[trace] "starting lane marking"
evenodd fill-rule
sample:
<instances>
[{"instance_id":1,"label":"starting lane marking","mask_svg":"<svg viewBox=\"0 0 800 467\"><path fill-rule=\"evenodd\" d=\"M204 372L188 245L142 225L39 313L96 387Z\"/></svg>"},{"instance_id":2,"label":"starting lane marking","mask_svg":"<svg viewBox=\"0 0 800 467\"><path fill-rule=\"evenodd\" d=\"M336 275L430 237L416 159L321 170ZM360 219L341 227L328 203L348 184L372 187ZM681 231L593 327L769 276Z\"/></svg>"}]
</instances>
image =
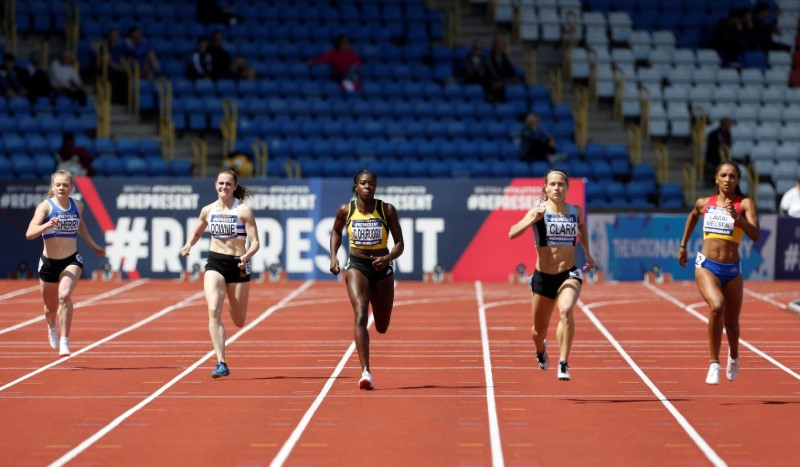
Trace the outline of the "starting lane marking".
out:
<instances>
[{"instance_id":1,"label":"starting lane marking","mask_svg":"<svg viewBox=\"0 0 800 467\"><path fill-rule=\"evenodd\" d=\"M61 363L74 358L88 351L120 336L134 330L167 314L179 308L185 307L192 301L203 296L204 292L200 291L174 305L172 305L144 319L74 352L69 356L63 357L0 387L0 392L5 390L53 367Z\"/></svg>"},{"instance_id":2,"label":"starting lane marking","mask_svg":"<svg viewBox=\"0 0 800 467\"><path fill-rule=\"evenodd\" d=\"M103 299L108 298L139 286L148 281L146 279L141 279L117 288L92 297L74 304L72 308L76 309L80 307L86 306ZM0 335L13 331L45 319L44 313L41 313L39 316L9 327L4 329L0 329ZM0 296L1 299L6 296Z\"/></svg>"},{"instance_id":3,"label":"starting lane marking","mask_svg":"<svg viewBox=\"0 0 800 467\"><path fill-rule=\"evenodd\" d=\"M32 292L37 291L41 288L37 285L31 286L26 288L13 291L0 295L0 300L4 300Z\"/></svg>"},{"instance_id":4,"label":"starting lane marking","mask_svg":"<svg viewBox=\"0 0 800 467\"><path fill-rule=\"evenodd\" d=\"M501 440L499 430L499 424L495 400L495 395L490 351L486 315L486 306L484 302L483 291L483 287L481 281L475 281L475 290L478 307L484 372L486 388L486 396L490 436L490 442L492 457L492 465L495 467L504 467L504 461Z\"/></svg>"},{"instance_id":5,"label":"starting lane marking","mask_svg":"<svg viewBox=\"0 0 800 467\"><path fill-rule=\"evenodd\" d=\"M592 323L607 339L656 397L674 418L695 444L712 464L718 467L727 466L726 462L719 456L686 419L680 412L647 376L620 344L594 314L591 309L595 307L624 304L630 303L628 300L610 301L595 303L587 306L579 299L577 304Z\"/></svg>"},{"instance_id":6,"label":"starting lane marking","mask_svg":"<svg viewBox=\"0 0 800 467\"><path fill-rule=\"evenodd\" d=\"M697 303L691 305L687 305L668 294L650 284L645 283L644 286L652 290L656 294L686 311L707 324L708 318L695 310L696 307L705 306L705 302ZM800 374L789 368L745 340L740 338L739 343L755 353L787 373L796 379L800 380Z\"/></svg>"},{"instance_id":7,"label":"starting lane marking","mask_svg":"<svg viewBox=\"0 0 800 467\"><path fill-rule=\"evenodd\" d=\"M745 288L743 288L744 293L759 300L772 304L779 307L783 309L788 309L788 306L785 304L775 300L767 295L755 292Z\"/></svg>"},{"instance_id":8,"label":"starting lane marking","mask_svg":"<svg viewBox=\"0 0 800 467\"><path fill-rule=\"evenodd\" d=\"M133 407L128 410L90 437L50 464L50 467L60 467L72 460L94 444L130 417L143 408L196 369L216 354L212 349L185 370ZM302 293L312 285L313 281L309 280L287 295L278 303L270 307L254 320L225 341L226 347L232 344L241 336L248 332L278 310L285 307L287 303ZM192 296L203 296L205 292L201 291Z\"/></svg>"}]
</instances>

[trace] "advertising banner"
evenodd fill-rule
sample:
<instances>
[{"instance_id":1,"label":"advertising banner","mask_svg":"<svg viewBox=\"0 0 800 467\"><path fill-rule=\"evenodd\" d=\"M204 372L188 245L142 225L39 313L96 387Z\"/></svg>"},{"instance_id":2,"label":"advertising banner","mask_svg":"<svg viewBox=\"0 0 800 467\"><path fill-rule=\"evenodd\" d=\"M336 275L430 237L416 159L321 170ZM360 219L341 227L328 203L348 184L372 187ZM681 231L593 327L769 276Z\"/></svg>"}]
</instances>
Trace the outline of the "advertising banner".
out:
<instances>
[{"instance_id":1,"label":"advertising banner","mask_svg":"<svg viewBox=\"0 0 800 467\"><path fill-rule=\"evenodd\" d=\"M788 217L780 217L777 221L777 238L775 268L775 279L800 279L800 219Z\"/></svg>"},{"instance_id":2,"label":"advertising banner","mask_svg":"<svg viewBox=\"0 0 800 467\"><path fill-rule=\"evenodd\" d=\"M395 263L395 271L399 279L421 280L424 274L439 268L451 273L453 280L507 281L510 274L522 263L530 274L536 258L531 232L512 242L507 238L510 227L541 199L542 179L435 180L431 179L381 179L379 174L377 197L397 207L404 236L405 252ZM95 240L107 245L105 258L95 257L80 238L77 245L86 263L85 276L107 264L114 271L121 271L123 277L178 278L182 272L202 269L206 260L210 238L206 233L185 259L178 252L197 220L201 208L217 199L213 179L144 179L128 180L76 177L74 197L84 202L83 219ZM259 180L240 179L254 194L245 201L254 209L261 245L251 264L253 273L262 273L278 267L293 279L332 279L329 269L329 237L336 210L351 199L353 182L349 179ZM42 248L41 240L26 241L25 233L36 206L44 199L49 188L47 183L4 181L0 183L0 219L6 227L0 234L8 252L0 258L2 278L14 273L30 274L35 271ZM568 201L583 206L584 190L581 180L573 180L568 195ZM342 265L346 258L346 244L338 253Z\"/></svg>"}]
</instances>

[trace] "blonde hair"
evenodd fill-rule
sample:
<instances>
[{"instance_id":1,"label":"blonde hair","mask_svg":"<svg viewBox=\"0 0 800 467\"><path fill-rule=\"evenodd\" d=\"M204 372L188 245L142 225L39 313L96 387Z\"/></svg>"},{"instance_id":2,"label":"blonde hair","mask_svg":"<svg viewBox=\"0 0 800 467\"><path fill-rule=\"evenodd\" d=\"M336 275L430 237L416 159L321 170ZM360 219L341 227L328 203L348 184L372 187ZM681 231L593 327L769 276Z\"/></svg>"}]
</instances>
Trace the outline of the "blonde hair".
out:
<instances>
[{"instance_id":1,"label":"blonde hair","mask_svg":"<svg viewBox=\"0 0 800 467\"><path fill-rule=\"evenodd\" d=\"M56 177L60 176L64 176L69 179L70 185L74 185L74 182L72 173L66 170L58 170L51 175L50 188L47 195L47 198L51 198L55 196L55 193L53 189L53 185Z\"/></svg>"}]
</instances>

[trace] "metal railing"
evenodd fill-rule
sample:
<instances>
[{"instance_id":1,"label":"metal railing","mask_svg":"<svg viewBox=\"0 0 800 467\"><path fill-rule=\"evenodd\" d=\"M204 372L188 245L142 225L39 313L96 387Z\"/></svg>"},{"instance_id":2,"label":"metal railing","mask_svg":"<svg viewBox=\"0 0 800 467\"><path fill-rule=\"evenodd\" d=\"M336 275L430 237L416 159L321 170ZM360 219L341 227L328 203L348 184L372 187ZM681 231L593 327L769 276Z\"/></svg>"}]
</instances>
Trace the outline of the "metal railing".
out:
<instances>
[{"instance_id":1,"label":"metal railing","mask_svg":"<svg viewBox=\"0 0 800 467\"><path fill-rule=\"evenodd\" d=\"M254 155L255 177L269 177L268 169L269 149L267 143L260 139L255 139L251 145Z\"/></svg>"},{"instance_id":2,"label":"metal railing","mask_svg":"<svg viewBox=\"0 0 800 467\"><path fill-rule=\"evenodd\" d=\"M562 72L561 68L557 67L551 67L548 71L549 82L551 94L551 100L553 104L561 104L563 101L563 87Z\"/></svg>"},{"instance_id":3,"label":"metal railing","mask_svg":"<svg viewBox=\"0 0 800 467\"><path fill-rule=\"evenodd\" d=\"M696 199L696 191L697 177L695 164L685 163L681 168L683 179L683 188L685 205L693 206Z\"/></svg>"},{"instance_id":4,"label":"metal railing","mask_svg":"<svg viewBox=\"0 0 800 467\"><path fill-rule=\"evenodd\" d=\"M287 175L287 178L292 179L298 179L302 177L301 170L301 164L293 159L289 159L284 163L284 167Z\"/></svg>"},{"instance_id":5,"label":"metal railing","mask_svg":"<svg viewBox=\"0 0 800 467\"><path fill-rule=\"evenodd\" d=\"M655 144L654 150L656 162L656 178L659 184L664 184L669 182L669 150L667 145L661 142Z\"/></svg>"},{"instance_id":6,"label":"metal railing","mask_svg":"<svg viewBox=\"0 0 800 467\"><path fill-rule=\"evenodd\" d=\"M140 91L141 68L139 63L137 61L133 61L130 67L127 68L128 80L128 111L137 116L139 115Z\"/></svg>"},{"instance_id":7,"label":"metal railing","mask_svg":"<svg viewBox=\"0 0 800 467\"><path fill-rule=\"evenodd\" d=\"M110 127L111 121L112 84L108 80L101 77L96 80L97 95L94 102L96 114L96 136L99 138L109 138L111 135Z\"/></svg>"},{"instance_id":8,"label":"metal railing","mask_svg":"<svg viewBox=\"0 0 800 467\"><path fill-rule=\"evenodd\" d=\"M538 59L536 50L532 47L529 47L524 50L525 62L525 80L527 85L532 85L537 83L538 79L537 75L538 73Z\"/></svg>"},{"instance_id":9,"label":"metal railing","mask_svg":"<svg viewBox=\"0 0 800 467\"><path fill-rule=\"evenodd\" d=\"M169 160L174 159L175 153L175 132L174 123L171 117L172 101L172 84L167 78L161 78L156 82L156 86L159 97L159 134L161 141L161 146L162 158Z\"/></svg>"},{"instance_id":10,"label":"metal railing","mask_svg":"<svg viewBox=\"0 0 800 467\"><path fill-rule=\"evenodd\" d=\"M597 58L597 53L593 50L587 50L587 58L589 65L588 87L589 93L589 98L591 102L598 102L598 81L597 77L598 73Z\"/></svg>"},{"instance_id":11,"label":"metal railing","mask_svg":"<svg viewBox=\"0 0 800 467\"><path fill-rule=\"evenodd\" d=\"M207 142L199 138L193 138L191 143L194 157L194 164L199 170L199 177L207 177L208 149Z\"/></svg>"},{"instance_id":12,"label":"metal railing","mask_svg":"<svg viewBox=\"0 0 800 467\"><path fill-rule=\"evenodd\" d=\"M220 122L220 129L222 137L222 152L221 156L224 158L231 154L233 154L235 150L237 138L238 107L236 101L229 99L224 99L222 103L223 111L223 117Z\"/></svg>"},{"instance_id":13,"label":"metal railing","mask_svg":"<svg viewBox=\"0 0 800 467\"><path fill-rule=\"evenodd\" d=\"M626 129L628 138L629 154L629 161L633 164L637 164L641 163L642 157L642 132L640 127L634 123L629 123Z\"/></svg>"},{"instance_id":14,"label":"metal railing","mask_svg":"<svg viewBox=\"0 0 800 467\"><path fill-rule=\"evenodd\" d=\"M575 89L575 101L573 109L575 124L575 142L582 153L584 151L588 140L589 112L589 92L586 87L582 85L578 85Z\"/></svg>"},{"instance_id":15,"label":"metal railing","mask_svg":"<svg viewBox=\"0 0 800 467\"><path fill-rule=\"evenodd\" d=\"M77 57L78 46L78 42L80 38L80 5L76 3L72 5L70 1L66 1L66 16L64 22L65 40L66 42L65 49ZM75 60L75 65L76 69L79 68L79 60Z\"/></svg>"},{"instance_id":16,"label":"metal railing","mask_svg":"<svg viewBox=\"0 0 800 467\"><path fill-rule=\"evenodd\" d=\"M751 187L749 195L753 200L758 207L758 188L760 181L760 175L756 167L751 163L747 166L748 170L748 180L750 183L750 187Z\"/></svg>"},{"instance_id":17,"label":"metal railing","mask_svg":"<svg viewBox=\"0 0 800 467\"><path fill-rule=\"evenodd\" d=\"M639 87L640 111L639 125L641 129L642 138L649 141L650 137L650 106L651 108L650 91L645 87Z\"/></svg>"},{"instance_id":18,"label":"metal railing","mask_svg":"<svg viewBox=\"0 0 800 467\"><path fill-rule=\"evenodd\" d=\"M613 118L618 121L622 121L624 118L624 108L623 108L625 88L625 73L621 68L614 67L613 71L614 89L613 112Z\"/></svg>"},{"instance_id":19,"label":"metal railing","mask_svg":"<svg viewBox=\"0 0 800 467\"><path fill-rule=\"evenodd\" d=\"M447 26L446 31L447 45L451 47L455 47L459 41L461 26L461 8L459 0L455 0L450 6L448 10Z\"/></svg>"},{"instance_id":20,"label":"metal railing","mask_svg":"<svg viewBox=\"0 0 800 467\"><path fill-rule=\"evenodd\" d=\"M562 63L564 79L568 81L568 82L572 80L572 72L571 59L573 50L577 47L579 41L578 36L578 31L580 26L577 18L573 11L568 10L565 17L564 31L562 37Z\"/></svg>"},{"instance_id":21,"label":"metal railing","mask_svg":"<svg viewBox=\"0 0 800 467\"><path fill-rule=\"evenodd\" d=\"M3 19L3 26L2 26L5 45L5 51L12 53L16 56L17 52L17 31L15 19L16 17L16 0L4 0Z\"/></svg>"},{"instance_id":22,"label":"metal railing","mask_svg":"<svg viewBox=\"0 0 800 467\"><path fill-rule=\"evenodd\" d=\"M697 176L702 176L705 172L705 165L704 148L705 144L707 120L705 110L699 106L694 109L694 117L691 128L691 135L692 145L691 149L692 159Z\"/></svg>"}]
</instances>

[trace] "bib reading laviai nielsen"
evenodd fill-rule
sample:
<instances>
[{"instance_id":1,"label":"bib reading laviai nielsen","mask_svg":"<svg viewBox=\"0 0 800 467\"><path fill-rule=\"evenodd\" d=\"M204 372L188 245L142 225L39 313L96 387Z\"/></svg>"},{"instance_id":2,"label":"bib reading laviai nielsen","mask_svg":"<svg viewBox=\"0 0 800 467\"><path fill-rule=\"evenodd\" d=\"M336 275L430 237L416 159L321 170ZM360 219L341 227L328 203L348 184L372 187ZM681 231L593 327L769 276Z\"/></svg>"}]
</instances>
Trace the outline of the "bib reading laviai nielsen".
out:
<instances>
[{"instance_id":1,"label":"bib reading laviai nielsen","mask_svg":"<svg viewBox=\"0 0 800 467\"><path fill-rule=\"evenodd\" d=\"M709 206L704 215L703 228L703 232L707 234L709 233L730 236L733 234L734 226L734 220L727 209L715 206Z\"/></svg>"},{"instance_id":2,"label":"bib reading laviai nielsen","mask_svg":"<svg viewBox=\"0 0 800 467\"><path fill-rule=\"evenodd\" d=\"M369 219L365 220L357 219L351 219L352 238L352 242L356 247L373 246L377 245L382 242L383 230L383 222L379 219Z\"/></svg>"}]
</instances>

